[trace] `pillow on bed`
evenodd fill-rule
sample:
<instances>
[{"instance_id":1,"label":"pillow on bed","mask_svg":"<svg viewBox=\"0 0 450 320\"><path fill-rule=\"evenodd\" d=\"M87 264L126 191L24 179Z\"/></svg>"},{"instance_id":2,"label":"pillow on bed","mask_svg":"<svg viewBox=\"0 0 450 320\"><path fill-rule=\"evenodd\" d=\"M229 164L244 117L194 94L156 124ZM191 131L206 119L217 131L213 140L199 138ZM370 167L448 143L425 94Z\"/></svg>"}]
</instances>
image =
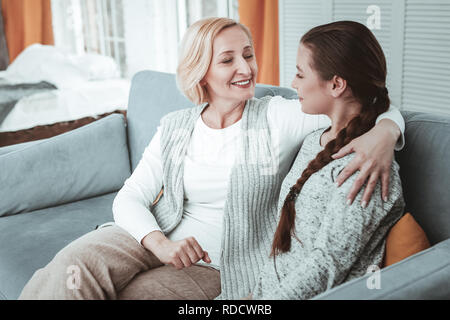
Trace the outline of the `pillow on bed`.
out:
<instances>
[{"instance_id":1,"label":"pillow on bed","mask_svg":"<svg viewBox=\"0 0 450 320\"><path fill-rule=\"evenodd\" d=\"M69 88L79 84L88 80L84 72L76 63L76 61L71 61L65 53L53 46L37 44L33 44L20 53L7 69L4 77L11 83L37 83L42 81L46 81L55 85L59 88Z\"/></svg>"},{"instance_id":2,"label":"pillow on bed","mask_svg":"<svg viewBox=\"0 0 450 320\"><path fill-rule=\"evenodd\" d=\"M114 79L120 77L120 72L117 64L113 58L93 53L88 53L80 55L69 54L60 49L50 45L33 44L20 53L7 69L6 74L8 80L14 83L33 83L42 81L46 81L54 84L59 88L69 88L85 81L96 80Z\"/></svg>"},{"instance_id":3,"label":"pillow on bed","mask_svg":"<svg viewBox=\"0 0 450 320\"><path fill-rule=\"evenodd\" d=\"M110 57L92 53L88 53L80 56L73 56L72 58L76 63L84 74L88 80L102 80L118 78L120 77L120 72L116 62Z\"/></svg>"}]
</instances>

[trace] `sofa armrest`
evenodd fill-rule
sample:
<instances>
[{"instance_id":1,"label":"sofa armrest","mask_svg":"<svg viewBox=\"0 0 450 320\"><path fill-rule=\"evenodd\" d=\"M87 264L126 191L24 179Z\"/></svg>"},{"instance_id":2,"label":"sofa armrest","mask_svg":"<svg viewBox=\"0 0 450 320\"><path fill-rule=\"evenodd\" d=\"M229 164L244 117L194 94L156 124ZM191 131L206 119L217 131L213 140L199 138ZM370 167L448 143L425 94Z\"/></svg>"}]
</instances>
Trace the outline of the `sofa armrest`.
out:
<instances>
[{"instance_id":1,"label":"sofa armrest","mask_svg":"<svg viewBox=\"0 0 450 320\"><path fill-rule=\"evenodd\" d=\"M28 144L9 152L0 155L0 217L31 211L87 198L115 191L121 188L126 178L130 177L130 165L128 153L125 119L123 115L113 114L87 125L54 137Z\"/></svg>"},{"instance_id":2,"label":"sofa armrest","mask_svg":"<svg viewBox=\"0 0 450 320\"><path fill-rule=\"evenodd\" d=\"M357 300L412 299L450 299L450 239L447 239L424 251L420 252L397 263L382 269L379 274L380 276L380 289L369 289L366 281L374 279L374 273L352 280L329 290L313 298L313 300Z\"/></svg>"}]
</instances>

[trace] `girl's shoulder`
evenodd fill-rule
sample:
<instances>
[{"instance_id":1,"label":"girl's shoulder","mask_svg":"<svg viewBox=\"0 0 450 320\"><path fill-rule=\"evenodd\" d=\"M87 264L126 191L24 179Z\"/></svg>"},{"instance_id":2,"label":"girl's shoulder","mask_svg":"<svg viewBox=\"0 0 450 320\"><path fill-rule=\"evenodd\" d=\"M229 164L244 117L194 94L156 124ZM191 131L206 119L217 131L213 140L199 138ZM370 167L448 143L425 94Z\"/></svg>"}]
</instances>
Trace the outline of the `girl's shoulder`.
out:
<instances>
[{"instance_id":1,"label":"girl's shoulder","mask_svg":"<svg viewBox=\"0 0 450 320\"><path fill-rule=\"evenodd\" d=\"M306 137L302 146L301 152L303 152L303 156L309 158L309 161L314 159L317 155L319 153L325 149L325 148L320 145L320 140L323 133L327 128L322 128L312 132ZM338 176L356 156L356 153L353 152L338 159L335 159L322 168L324 174L326 171L332 182L336 181ZM399 164L394 160L391 165L390 172L390 180L394 184L399 185L401 184L399 171L400 169ZM358 177L360 171L356 170L347 180L346 183L351 185Z\"/></svg>"},{"instance_id":2,"label":"girl's shoulder","mask_svg":"<svg viewBox=\"0 0 450 320\"><path fill-rule=\"evenodd\" d=\"M327 172L332 182L334 183L341 172L348 166L351 161L355 158L356 154L353 152L341 158L332 161L324 168ZM390 167L389 178L389 182L390 194L392 191L396 194L402 192L402 187L400 175L400 166L394 159ZM343 184L339 187L345 190L349 190L353 184L358 178L360 171L361 170L357 170L343 182ZM377 183L376 187L381 193L381 177L379 177ZM363 190L368 181L366 181L362 189Z\"/></svg>"}]
</instances>

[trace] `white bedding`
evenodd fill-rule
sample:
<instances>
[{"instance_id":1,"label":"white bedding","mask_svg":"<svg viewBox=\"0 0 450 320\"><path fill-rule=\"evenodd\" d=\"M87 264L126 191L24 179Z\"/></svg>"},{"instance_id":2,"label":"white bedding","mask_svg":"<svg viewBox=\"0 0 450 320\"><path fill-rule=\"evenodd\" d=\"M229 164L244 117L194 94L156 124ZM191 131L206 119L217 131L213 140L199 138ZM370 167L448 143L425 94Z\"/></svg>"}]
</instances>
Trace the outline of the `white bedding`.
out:
<instances>
[{"instance_id":1,"label":"white bedding","mask_svg":"<svg viewBox=\"0 0 450 320\"><path fill-rule=\"evenodd\" d=\"M131 82L127 79L119 78L118 67L112 58L95 54L86 54L78 56L68 54L52 46L35 44L26 48L11 64L6 71L0 72L0 82L13 84L22 83L36 83L42 81L46 81L55 85L58 89L27 96L19 100L11 111L0 125L0 132L21 130L31 128L35 126L53 124L58 122L74 120L89 116L93 117L116 110L126 110Z\"/></svg>"},{"instance_id":2,"label":"white bedding","mask_svg":"<svg viewBox=\"0 0 450 320\"><path fill-rule=\"evenodd\" d=\"M32 95L19 100L12 110L4 120L0 126L0 132L21 130L40 125L46 125L64 121L68 121L90 116L94 117L98 115L116 110L127 110L128 98L130 87L130 81L125 79L108 79L110 80L87 81L72 88L65 88Z\"/></svg>"}]
</instances>

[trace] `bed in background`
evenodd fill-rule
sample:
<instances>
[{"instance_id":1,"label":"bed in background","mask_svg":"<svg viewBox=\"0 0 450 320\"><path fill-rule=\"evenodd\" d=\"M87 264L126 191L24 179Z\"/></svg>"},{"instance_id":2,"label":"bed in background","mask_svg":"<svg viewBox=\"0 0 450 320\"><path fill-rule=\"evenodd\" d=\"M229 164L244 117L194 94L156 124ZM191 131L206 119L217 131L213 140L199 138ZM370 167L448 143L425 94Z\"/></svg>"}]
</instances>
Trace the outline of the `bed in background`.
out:
<instances>
[{"instance_id":1,"label":"bed in background","mask_svg":"<svg viewBox=\"0 0 450 320\"><path fill-rule=\"evenodd\" d=\"M130 81L119 77L118 67L112 58L91 54L80 56L69 55L52 46L35 44L23 51L9 67L6 71L0 73L0 147L25 142L48 138L74 129L104 117L112 113L126 114L130 85Z\"/></svg>"}]
</instances>

